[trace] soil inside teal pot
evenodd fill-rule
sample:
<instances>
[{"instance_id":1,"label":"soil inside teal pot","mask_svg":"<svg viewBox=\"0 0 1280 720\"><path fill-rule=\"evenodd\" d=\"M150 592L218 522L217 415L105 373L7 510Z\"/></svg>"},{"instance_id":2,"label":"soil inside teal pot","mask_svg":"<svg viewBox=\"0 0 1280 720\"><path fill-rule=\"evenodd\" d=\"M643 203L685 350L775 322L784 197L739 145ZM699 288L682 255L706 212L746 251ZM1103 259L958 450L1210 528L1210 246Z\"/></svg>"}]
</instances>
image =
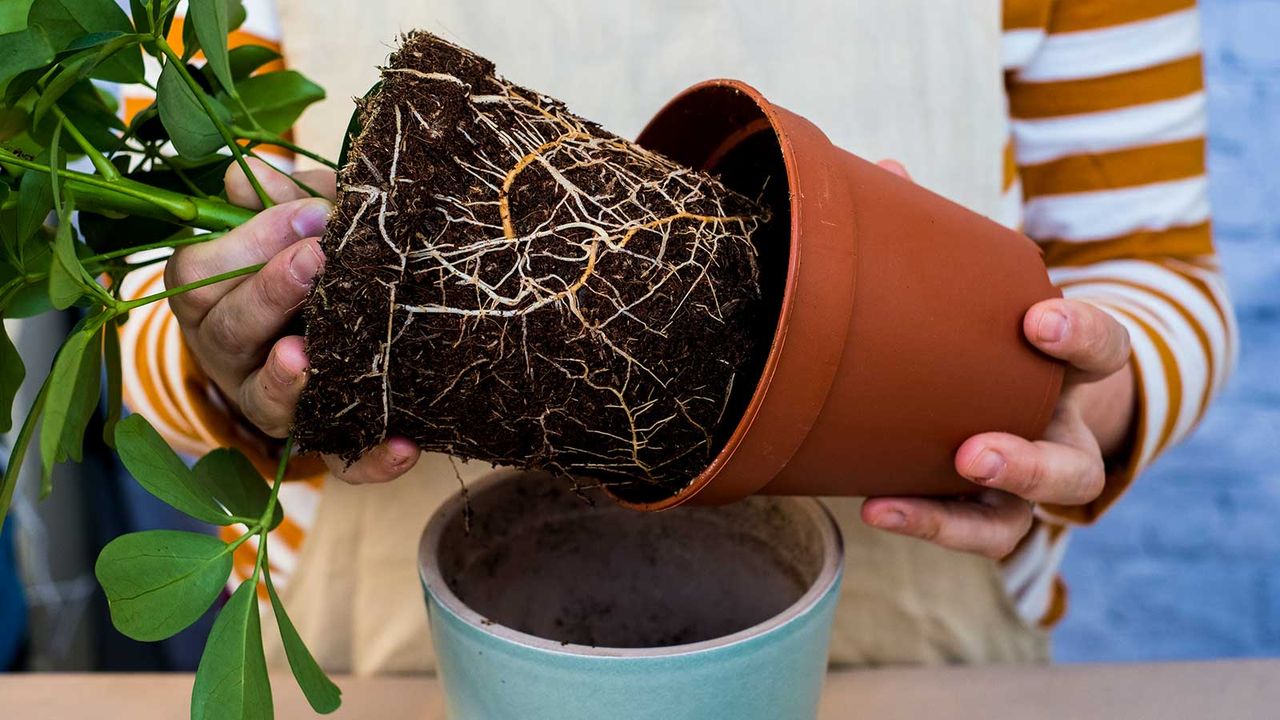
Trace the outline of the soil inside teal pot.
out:
<instances>
[{"instance_id":1,"label":"soil inside teal pot","mask_svg":"<svg viewBox=\"0 0 1280 720\"><path fill-rule=\"evenodd\" d=\"M777 500L757 498L723 508L679 508L663 513L643 514L623 509L601 496L591 505L558 484L524 482L517 501L491 502L477 496L469 534L462 517L450 524L440 540L439 571L459 600L489 622L560 643L612 648L656 648L700 642L730 635L767 621L793 606L816 581L823 568L822 545L812 522L800 522L795 509Z\"/></svg>"}]
</instances>

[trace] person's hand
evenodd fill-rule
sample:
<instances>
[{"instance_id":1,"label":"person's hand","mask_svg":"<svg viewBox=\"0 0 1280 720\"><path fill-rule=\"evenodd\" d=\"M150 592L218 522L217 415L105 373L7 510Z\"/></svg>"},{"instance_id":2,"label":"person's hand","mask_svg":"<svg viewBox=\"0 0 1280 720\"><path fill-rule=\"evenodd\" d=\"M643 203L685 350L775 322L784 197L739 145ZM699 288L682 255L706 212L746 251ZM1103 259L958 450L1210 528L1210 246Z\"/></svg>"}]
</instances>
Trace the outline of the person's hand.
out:
<instances>
[{"instance_id":1,"label":"person's hand","mask_svg":"<svg viewBox=\"0 0 1280 720\"><path fill-rule=\"evenodd\" d=\"M868 525L921 539L952 549L1001 559L1013 551L1032 526L1032 502L1082 506L1097 498L1105 486L1105 458L1114 456L1126 441L1135 412L1135 393L1128 334L1124 327L1102 310L1085 302L1057 299L1037 303L1025 314L1023 330L1028 340L1041 351L1070 365L1058 406L1043 439L1033 441L1002 432L978 434L964 442L954 457L957 472L984 489L972 499L876 498L865 501L861 516ZM880 165L905 177L906 173L897 162L887 161Z\"/></svg>"},{"instance_id":2,"label":"person's hand","mask_svg":"<svg viewBox=\"0 0 1280 720\"><path fill-rule=\"evenodd\" d=\"M289 178L255 160L248 161L275 205L218 239L177 249L165 268L165 285L174 287L255 264L266 263L259 272L175 296L169 301L189 349L226 399L243 417L269 436L281 438L287 435L301 390L306 382L308 366L303 337L296 335L281 336L290 320L296 315L325 259L319 245L331 207L329 200L312 198ZM400 476L415 464L421 452L409 439L393 436L348 467L337 457L325 457L329 469L338 477L352 483L384 482ZM235 204L256 209L262 206L243 173L233 164L226 175L227 197ZM335 193L335 175L330 171L299 172L298 179L332 199Z\"/></svg>"}]
</instances>

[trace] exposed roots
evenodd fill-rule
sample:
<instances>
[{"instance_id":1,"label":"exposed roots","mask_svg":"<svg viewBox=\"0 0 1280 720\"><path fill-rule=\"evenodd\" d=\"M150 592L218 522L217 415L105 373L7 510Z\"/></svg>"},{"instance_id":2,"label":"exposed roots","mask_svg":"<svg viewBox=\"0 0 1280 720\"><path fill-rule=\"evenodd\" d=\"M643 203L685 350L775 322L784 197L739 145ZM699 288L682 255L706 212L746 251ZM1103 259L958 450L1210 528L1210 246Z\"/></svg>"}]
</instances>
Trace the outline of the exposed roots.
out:
<instances>
[{"instance_id":1,"label":"exposed roots","mask_svg":"<svg viewBox=\"0 0 1280 720\"><path fill-rule=\"evenodd\" d=\"M762 210L706 175L680 167L569 113L560 103L497 78L490 62L424 33L409 35L383 74L383 87L362 106L362 130L339 177L339 205L324 244L329 259L306 310L313 375L301 403L295 432L304 447L354 458L389 435L407 435L429 450L616 483L657 483L674 490L703 468L714 454L737 374L752 350L760 286L751 235L765 217Z\"/></svg>"}]
</instances>

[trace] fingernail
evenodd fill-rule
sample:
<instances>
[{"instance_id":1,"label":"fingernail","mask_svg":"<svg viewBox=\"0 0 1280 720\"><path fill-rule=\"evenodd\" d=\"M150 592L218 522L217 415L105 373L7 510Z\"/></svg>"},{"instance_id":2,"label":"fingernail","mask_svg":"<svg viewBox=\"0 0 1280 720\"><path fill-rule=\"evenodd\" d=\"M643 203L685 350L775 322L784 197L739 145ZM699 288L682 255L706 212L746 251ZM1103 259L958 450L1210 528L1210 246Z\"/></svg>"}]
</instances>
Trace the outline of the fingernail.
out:
<instances>
[{"instance_id":1,"label":"fingernail","mask_svg":"<svg viewBox=\"0 0 1280 720\"><path fill-rule=\"evenodd\" d=\"M314 242L308 242L298 249L290 261L289 270L295 281L302 285L309 285L322 265L324 260Z\"/></svg>"},{"instance_id":2,"label":"fingernail","mask_svg":"<svg viewBox=\"0 0 1280 720\"><path fill-rule=\"evenodd\" d=\"M412 447L406 447L408 442L399 438L393 438L386 441L384 448L388 465L394 468L402 465L409 459L412 454Z\"/></svg>"},{"instance_id":3,"label":"fingernail","mask_svg":"<svg viewBox=\"0 0 1280 720\"><path fill-rule=\"evenodd\" d=\"M1061 341L1067 333L1068 321L1065 315L1056 311L1048 311L1043 313L1037 328L1037 334L1040 341L1047 343L1056 343Z\"/></svg>"},{"instance_id":4,"label":"fingernail","mask_svg":"<svg viewBox=\"0 0 1280 720\"><path fill-rule=\"evenodd\" d=\"M872 521L876 527L884 529L901 529L905 527L907 523L905 514L897 510L890 510L880 514Z\"/></svg>"},{"instance_id":5,"label":"fingernail","mask_svg":"<svg viewBox=\"0 0 1280 720\"><path fill-rule=\"evenodd\" d=\"M284 345L279 345L276 352L275 373L277 382L284 385L291 385L301 377L306 369L306 358L304 354L299 353L292 348Z\"/></svg>"},{"instance_id":6,"label":"fingernail","mask_svg":"<svg viewBox=\"0 0 1280 720\"><path fill-rule=\"evenodd\" d=\"M979 481L989 481L994 479L1002 472L1006 465L1005 459L998 453L992 450L983 450L970 466L970 473L972 478Z\"/></svg>"},{"instance_id":7,"label":"fingernail","mask_svg":"<svg viewBox=\"0 0 1280 720\"><path fill-rule=\"evenodd\" d=\"M331 209L330 205L326 202L320 201L313 201L304 205L297 210L292 220L291 225L298 237L303 238L315 237L323 235Z\"/></svg>"}]
</instances>

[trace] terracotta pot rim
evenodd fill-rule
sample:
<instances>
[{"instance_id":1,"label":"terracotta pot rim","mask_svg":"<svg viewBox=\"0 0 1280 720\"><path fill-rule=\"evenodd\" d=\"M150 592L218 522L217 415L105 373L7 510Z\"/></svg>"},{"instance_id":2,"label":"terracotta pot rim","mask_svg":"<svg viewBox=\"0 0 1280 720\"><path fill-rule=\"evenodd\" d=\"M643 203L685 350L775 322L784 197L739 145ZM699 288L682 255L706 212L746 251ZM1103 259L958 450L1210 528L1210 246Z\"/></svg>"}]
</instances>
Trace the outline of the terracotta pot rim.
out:
<instances>
[{"instance_id":1,"label":"terracotta pot rim","mask_svg":"<svg viewBox=\"0 0 1280 720\"><path fill-rule=\"evenodd\" d=\"M747 83L736 79L720 78L700 82L681 92L661 108L638 137L643 138L657 120L691 96L713 90L728 89L747 96L763 117L746 124L722 140L719 147L713 149L707 161L717 160L736 144L763 131L772 132L780 151L786 172L789 197L789 220L786 276L775 327L769 338L770 346L765 362L754 382L755 386L749 401L739 417L732 433L717 452L712 462L687 485L666 498L647 502L633 502L609 493L623 506L640 511L661 511L681 505L705 489L726 467L751 431L760 412L782 361L791 319L796 309L798 287L802 280L801 265L803 210L802 193L797 190L801 182L798 154L776 107L759 91ZM819 405L805 424L798 423L787 429L788 437L774 437L775 446L789 446L777 470L781 470L800 447L817 416ZM741 483L726 494L726 498L742 498L762 490L773 478L759 477L755 483ZM829 318L834 327L844 327L853 309L853 277L851 273L849 302L842 308L843 316ZM837 372L838 363L832 363L819 380L829 388ZM833 332L830 343L843 339ZM856 225L849 229L856 239Z\"/></svg>"},{"instance_id":2,"label":"terracotta pot rim","mask_svg":"<svg viewBox=\"0 0 1280 720\"><path fill-rule=\"evenodd\" d=\"M728 635L699 642L651 648L608 648L561 642L535 636L488 620L461 601L440 574L438 564L432 562L446 526L464 512L466 500L463 490L452 494L429 519L420 538L418 560L419 580L441 607L461 622L484 634L533 650L577 657L621 660L651 658L667 658L719 650L764 636L804 615L821 602L842 578L844 550L842 538L834 518L824 504L813 498L780 497L768 498L769 502L793 504L800 508L813 523L819 534L824 553L819 574L800 597L784 610L762 622ZM503 470L470 483L466 491L473 496L480 495L524 474L521 470Z\"/></svg>"}]
</instances>

